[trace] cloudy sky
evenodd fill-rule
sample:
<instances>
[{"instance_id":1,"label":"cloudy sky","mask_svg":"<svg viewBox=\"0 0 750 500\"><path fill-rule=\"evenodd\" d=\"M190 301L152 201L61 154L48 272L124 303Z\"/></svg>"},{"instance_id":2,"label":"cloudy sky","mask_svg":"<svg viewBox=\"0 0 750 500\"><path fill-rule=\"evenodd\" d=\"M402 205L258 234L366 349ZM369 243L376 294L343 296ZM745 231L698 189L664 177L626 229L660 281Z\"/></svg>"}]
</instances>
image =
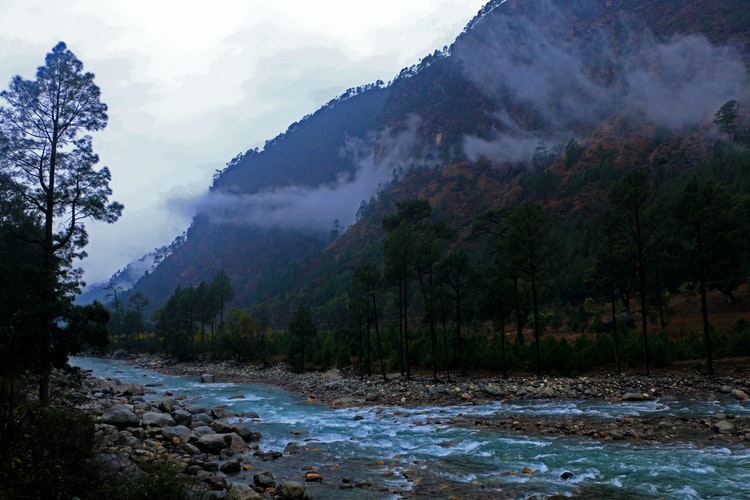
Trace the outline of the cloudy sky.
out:
<instances>
[{"instance_id":1,"label":"cloudy sky","mask_svg":"<svg viewBox=\"0 0 750 500\"><path fill-rule=\"evenodd\" d=\"M0 88L5 89L15 74L31 79L57 41L64 41L91 73L102 91L102 99L109 107L108 129L94 134L94 149L112 172L113 198L126 206L122 219L113 225L87 223L90 236L89 257L82 262L88 283L101 280L149 250L168 243L190 224L190 213L175 212L173 200L193 197L207 190L213 174L238 153L259 146L348 88L378 80L390 81L400 70L435 50L450 44L487 0L380 0L376 3L333 0L271 2L267 0L215 0L211 2L188 0L67 0L61 3L44 0L0 0Z\"/></svg>"}]
</instances>

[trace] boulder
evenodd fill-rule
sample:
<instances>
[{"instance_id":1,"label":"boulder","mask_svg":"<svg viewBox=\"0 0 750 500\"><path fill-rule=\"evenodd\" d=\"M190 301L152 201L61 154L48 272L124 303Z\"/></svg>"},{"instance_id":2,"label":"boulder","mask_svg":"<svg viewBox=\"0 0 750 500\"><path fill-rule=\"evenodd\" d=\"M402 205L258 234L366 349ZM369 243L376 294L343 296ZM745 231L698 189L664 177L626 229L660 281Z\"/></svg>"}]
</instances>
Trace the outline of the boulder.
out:
<instances>
[{"instance_id":1,"label":"boulder","mask_svg":"<svg viewBox=\"0 0 750 500\"><path fill-rule=\"evenodd\" d=\"M305 497L305 489L304 485L298 482L293 481L289 481L280 485L277 490L277 494L276 498L283 500L303 500Z\"/></svg>"},{"instance_id":2,"label":"boulder","mask_svg":"<svg viewBox=\"0 0 750 500\"><path fill-rule=\"evenodd\" d=\"M212 434L216 434L211 427L205 426L198 426L193 428L192 428L194 435L200 438L205 435Z\"/></svg>"},{"instance_id":3,"label":"boulder","mask_svg":"<svg viewBox=\"0 0 750 500\"><path fill-rule=\"evenodd\" d=\"M123 383L116 379L112 379L109 384L111 393L115 395L130 396L142 396L145 394L145 390L143 386L138 384L132 383Z\"/></svg>"},{"instance_id":4,"label":"boulder","mask_svg":"<svg viewBox=\"0 0 750 500\"><path fill-rule=\"evenodd\" d=\"M273 473L270 471L263 471L259 473L254 475L253 479L253 483L258 487L264 489L273 488L277 487Z\"/></svg>"},{"instance_id":5,"label":"boulder","mask_svg":"<svg viewBox=\"0 0 750 500\"><path fill-rule=\"evenodd\" d=\"M139 425L139 418L131 409L128 405L113 405L109 410L102 415L101 420L103 423L123 428L126 427L135 426Z\"/></svg>"},{"instance_id":6,"label":"boulder","mask_svg":"<svg viewBox=\"0 0 750 500\"><path fill-rule=\"evenodd\" d=\"M209 425L215 432L220 433L227 433L232 432L231 425L223 421L215 420Z\"/></svg>"},{"instance_id":7,"label":"boulder","mask_svg":"<svg viewBox=\"0 0 750 500\"><path fill-rule=\"evenodd\" d=\"M248 446L244 439L235 433L228 433L223 436L229 436L230 442L228 451L230 455L241 453L249 450Z\"/></svg>"},{"instance_id":8,"label":"boulder","mask_svg":"<svg viewBox=\"0 0 750 500\"><path fill-rule=\"evenodd\" d=\"M231 483L228 489L225 498L227 500L263 500L263 497L259 494L249 485L241 483Z\"/></svg>"},{"instance_id":9,"label":"boulder","mask_svg":"<svg viewBox=\"0 0 750 500\"><path fill-rule=\"evenodd\" d=\"M171 415L167 413L155 412L152 411L143 413L141 420L141 425L145 427L165 427L174 426L175 422Z\"/></svg>"},{"instance_id":10,"label":"boulder","mask_svg":"<svg viewBox=\"0 0 750 500\"><path fill-rule=\"evenodd\" d=\"M241 464L239 460L230 460L220 465L219 470L226 474L235 474L241 472Z\"/></svg>"},{"instance_id":11,"label":"boulder","mask_svg":"<svg viewBox=\"0 0 750 500\"><path fill-rule=\"evenodd\" d=\"M209 415L205 413L192 414L192 423L195 425L209 425L209 426L213 423L214 419Z\"/></svg>"},{"instance_id":12,"label":"boulder","mask_svg":"<svg viewBox=\"0 0 750 500\"><path fill-rule=\"evenodd\" d=\"M173 411L172 415L176 424L179 425L190 426L192 422L192 416L189 412L182 409L178 409Z\"/></svg>"},{"instance_id":13,"label":"boulder","mask_svg":"<svg viewBox=\"0 0 750 500\"><path fill-rule=\"evenodd\" d=\"M200 379L201 383L215 383L216 379L215 375L211 374L201 374Z\"/></svg>"},{"instance_id":14,"label":"boulder","mask_svg":"<svg viewBox=\"0 0 750 500\"><path fill-rule=\"evenodd\" d=\"M192 436L193 436L193 432L187 427L183 425L176 426L163 427L161 431L163 436L165 439L173 442L174 438L178 438L180 443L188 443Z\"/></svg>"},{"instance_id":15,"label":"boulder","mask_svg":"<svg viewBox=\"0 0 750 500\"><path fill-rule=\"evenodd\" d=\"M229 447L232 443L232 437L227 434L217 434L207 434L202 436L197 440L196 444L198 448L207 453L218 454L223 450Z\"/></svg>"},{"instance_id":16,"label":"boulder","mask_svg":"<svg viewBox=\"0 0 750 500\"><path fill-rule=\"evenodd\" d=\"M734 433L735 429L735 425L731 422L727 420L721 420L717 422L712 426L714 432L721 434L730 434Z\"/></svg>"},{"instance_id":17,"label":"boulder","mask_svg":"<svg viewBox=\"0 0 750 500\"><path fill-rule=\"evenodd\" d=\"M258 441L261 439L261 434L258 432L254 432L249 429L246 425L239 423L234 423L230 425L230 432L233 432L237 434L241 437L247 442Z\"/></svg>"},{"instance_id":18,"label":"boulder","mask_svg":"<svg viewBox=\"0 0 750 500\"><path fill-rule=\"evenodd\" d=\"M647 399L642 393L636 392L627 392L623 395L622 400L625 401L643 401Z\"/></svg>"},{"instance_id":19,"label":"boulder","mask_svg":"<svg viewBox=\"0 0 750 500\"><path fill-rule=\"evenodd\" d=\"M747 400L750 396L744 391L740 389L734 389L731 391L731 395L735 398L739 400Z\"/></svg>"}]
</instances>

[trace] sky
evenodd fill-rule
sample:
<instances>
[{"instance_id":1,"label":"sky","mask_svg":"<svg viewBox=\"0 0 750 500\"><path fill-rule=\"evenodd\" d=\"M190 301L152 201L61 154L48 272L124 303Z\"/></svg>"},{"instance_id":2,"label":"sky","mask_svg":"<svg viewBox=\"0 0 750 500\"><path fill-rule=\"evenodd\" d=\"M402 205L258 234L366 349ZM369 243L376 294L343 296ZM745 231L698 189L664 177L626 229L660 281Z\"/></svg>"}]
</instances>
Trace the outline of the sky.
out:
<instances>
[{"instance_id":1,"label":"sky","mask_svg":"<svg viewBox=\"0 0 750 500\"><path fill-rule=\"evenodd\" d=\"M221 169L237 154L263 144L350 87L394 78L402 68L416 64L421 57L452 43L487 0L380 0L376 3L333 0L271 2L267 0L215 0L211 2L188 0L67 0L61 3L44 0L0 0L0 89L6 89L13 75L33 79L46 54L62 40L94 76L108 110L109 121L106 130L92 134L94 150L112 173L112 199L125 204L123 215L114 225L86 222L90 240L87 258L80 262L86 283L101 281L148 251L169 243L190 225L191 213L174 209L175 200L194 198L207 190L215 171Z\"/></svg>"}]
</instances>

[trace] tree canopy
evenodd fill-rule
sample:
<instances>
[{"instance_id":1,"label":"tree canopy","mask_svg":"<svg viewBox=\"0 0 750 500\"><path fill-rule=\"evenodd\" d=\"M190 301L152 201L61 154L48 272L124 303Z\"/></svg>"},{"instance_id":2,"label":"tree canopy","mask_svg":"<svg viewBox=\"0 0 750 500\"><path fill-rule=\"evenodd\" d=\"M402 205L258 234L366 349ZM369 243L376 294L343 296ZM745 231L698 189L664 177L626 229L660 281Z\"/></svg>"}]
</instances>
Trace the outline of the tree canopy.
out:
<instances>
[{"instance_id":1,"label":"tree canopy","mask_svg":"<svg viewBox=\"0 0 750 500\"><path fill-rule=\"evenodd\" d=\"M36 300L41 306L36 334L39 350L40 400L47 401L53 333L72 295L79 288L81 272L73 267L73 259L85 257L84 247L89 239L83 221L92 220L114 223L122 213L123 205L109 201L111 175L108 168L94 169L99 159L94 152L90 132L101 130L107 125L107 106L100 99L100 90L94 82L94 74L83 71L83 64L61 41L47 54L44 65L39 67L34 81L15 76L0 97L7 104L0 108L0 172L3 176L2 198L14 200L20 211L34 223L29 227L12 230L14 237L37 248L38 253L35 264L42 278L36 293Z\"/></svg>"}]
</instances>

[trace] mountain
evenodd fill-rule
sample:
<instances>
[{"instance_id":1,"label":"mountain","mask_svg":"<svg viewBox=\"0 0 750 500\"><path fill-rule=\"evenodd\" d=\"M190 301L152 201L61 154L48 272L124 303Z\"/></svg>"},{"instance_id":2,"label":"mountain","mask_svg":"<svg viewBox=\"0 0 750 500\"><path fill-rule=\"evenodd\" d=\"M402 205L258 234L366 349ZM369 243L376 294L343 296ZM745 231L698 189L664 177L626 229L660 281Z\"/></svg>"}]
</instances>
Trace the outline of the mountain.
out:
<instances>
[{"instance_id":1,"label":"mountain","mask_svg":"<svg viewBox=\"0 0 750 500\"><path fill-rule=\"evenodd\" d=\"M107 280L87 286L82 294L75 299L78 304L88 304L98 301L102 303L111 302L112 289L125 293L133 289L137 282L151 273L168 257L176 251L185 242L186 232L175 238L171 244L160 247L148 252L138 259L128 264L116 272Z\"/></svg>"},{"instance_id":2,"label":"mountain","mask_svg":"<svg viewBox=\"0 0 750 500\"><path fill-rule=\"evenodd\" d=\"M229 274L236 292L234 303L245 308L262 301L269 306L273 323L284 325L296 303L314 304L318 318L331 325L343 321L350 270L363 262L378 261L382 245L381 216L394 212L397 201L418 197L429 199L436 214L464 236L477 215L487 209L531 199L541 202L555 217L560 234L589 231L608 188L621 171L644 165L667 176L681 176L709 158L718 133L712 123L714 113L729 99L747 100L750 33L750 11L745 0L504 0L493 0L483 7L451 46L436 50L386 84L380 82L351 89L293 125L262 148L240 154L215 178L181 244L134 285L156 308L176 287L208 281L222 268ZM566 275L559 278L567 294L584 294L582 276L591 235L564 242L570 265Z\"/></svg>"}]
</instances>

